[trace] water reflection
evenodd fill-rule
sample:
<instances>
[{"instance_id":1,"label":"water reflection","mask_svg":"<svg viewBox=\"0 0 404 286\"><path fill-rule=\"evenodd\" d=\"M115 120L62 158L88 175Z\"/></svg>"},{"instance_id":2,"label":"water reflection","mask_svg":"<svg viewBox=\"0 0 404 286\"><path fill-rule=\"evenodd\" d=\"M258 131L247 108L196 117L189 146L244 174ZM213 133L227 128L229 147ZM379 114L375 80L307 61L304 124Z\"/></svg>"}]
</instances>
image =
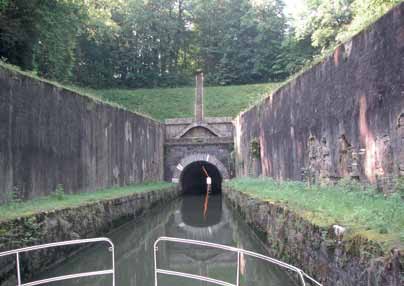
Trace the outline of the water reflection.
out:
<instances>
[{"instance_id":1,"label":"water reflection","mask_svg":"<svg viewBox=\"0 0 404 286\"><path fill-rule=\"evenodd\" d=\"M153 243L159 236L169 236L201 240L239 247L265 254L265 250L245 223L227 207L221 196L211 195L208 199L207 210L203 210L206 203L206 196L187 196L164 207L156 209L142 218L128 223L107 235L114 241L116 248L116 285L123 286L143 286L154 285L153 253ZM235 284L236 274L236 255L222 250L170 243L166 242L159 246L158 259L160 268L186 272L222 280ZM242 257L242 268L241 285L264 285L281 286L295 285L286 273L277 268L251 258ZM108 254L99 247L88 249L54 269L43 274L40 278L71 273L97 270L109 267ZM107 277L95 277L56 283L55 285L91 285L104 286L111 285L111 279ZM163 286L212 285L207 283L186 279L170 277L159 275L159 285Z\"/></svg>"},{"instance_id":2,"label":"water reflection","mask_svg":"<svg viewBox=\"0 0 404 286\"><path fill-rule=\"evenodd\" d=\"M223 208L222 205L222 195L214 195L206 194L205 196L197 195L188 195L184 196L181 205L181 212L182 222L188 226L199 227L206 227L215 225L219 223L223 220L222 217Z\"/></svg>"}]
</instances>

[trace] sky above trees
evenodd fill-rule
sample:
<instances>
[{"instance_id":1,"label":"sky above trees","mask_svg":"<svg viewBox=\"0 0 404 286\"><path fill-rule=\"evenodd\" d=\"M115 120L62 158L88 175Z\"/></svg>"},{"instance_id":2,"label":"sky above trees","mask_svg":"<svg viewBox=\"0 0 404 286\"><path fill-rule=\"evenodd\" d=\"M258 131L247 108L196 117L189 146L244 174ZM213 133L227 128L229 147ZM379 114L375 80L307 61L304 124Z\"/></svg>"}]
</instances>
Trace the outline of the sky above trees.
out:
<instances>
[{"instance_id":1,"label":"sky above trees","mask_svg":"<svg viewBox=\"0 0 404 286\"><path fill-rule=\"evenodd\" d=\"M296 14L299 10L301 10L304 4L304 0L285 0L285 13L289 14L287 15L292 15ZM264 1L266 0L261 0Z\"/></svg>"}]
</instances>

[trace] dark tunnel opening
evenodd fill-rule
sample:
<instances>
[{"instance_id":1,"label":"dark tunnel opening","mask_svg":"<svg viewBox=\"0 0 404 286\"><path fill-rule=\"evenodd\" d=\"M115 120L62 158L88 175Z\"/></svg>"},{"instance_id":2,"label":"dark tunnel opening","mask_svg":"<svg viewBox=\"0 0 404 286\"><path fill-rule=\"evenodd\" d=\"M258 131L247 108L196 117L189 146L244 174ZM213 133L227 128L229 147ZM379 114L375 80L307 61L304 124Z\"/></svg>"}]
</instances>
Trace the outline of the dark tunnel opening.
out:
<instances>
[{"instance_id":1,"label":"dark tunnel opening","mask_svg":"<svg viewBox=\"0 0 404 286\"><path fill-rule=\"evenodd\" d=\"M187 166L183 171L181 175L181 186L183 191L185 195L191 194L192 195L205 195L207 191L206 175L203 169L205 169L208 174L212 179L212 187L211 194L221 194L222 177L217 167L207 162L203 161L197 161Z\"/></svg>"}]
</instances>

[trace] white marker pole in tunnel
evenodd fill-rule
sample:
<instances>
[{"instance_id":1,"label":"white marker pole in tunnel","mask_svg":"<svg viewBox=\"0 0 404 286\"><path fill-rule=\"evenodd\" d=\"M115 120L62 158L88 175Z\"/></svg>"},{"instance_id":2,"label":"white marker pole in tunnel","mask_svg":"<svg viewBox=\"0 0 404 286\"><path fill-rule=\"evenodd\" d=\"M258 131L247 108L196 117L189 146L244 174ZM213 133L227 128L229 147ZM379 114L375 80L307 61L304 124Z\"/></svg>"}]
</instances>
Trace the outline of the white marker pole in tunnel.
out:
<instances>
[{"instance_id":1,"label":"white marker pole in tunnel","mask_svg":"<svg viewBox=\"0 0 404 286\"><path fill-rule=\"evenodd\" d=\"M202 169L205 174L207 178L206 179L206 183L208 188L207 192L210 193L211 191L212 182L212 178L209 175L207 171L203 165L202 168Z\"/></svg>"}]
</instances>

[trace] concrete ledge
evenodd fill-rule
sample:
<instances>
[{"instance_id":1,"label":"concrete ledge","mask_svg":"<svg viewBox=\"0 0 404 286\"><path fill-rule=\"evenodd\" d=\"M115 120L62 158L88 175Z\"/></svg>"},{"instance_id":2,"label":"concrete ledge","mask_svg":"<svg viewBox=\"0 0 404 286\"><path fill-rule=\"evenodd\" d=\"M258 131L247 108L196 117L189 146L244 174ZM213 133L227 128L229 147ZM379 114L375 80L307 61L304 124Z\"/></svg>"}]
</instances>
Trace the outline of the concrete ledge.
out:
<instances>
[{"instance_id":1,"label":"concrete ledge","mask_svg":"<svg viewBox=\"0 0 404 286\"><path fill-rule=\"evenodd\" d=\"M225 187L223 192L232 207L238 211L246 222L251 226L265 246L270 255L301 268L326 286L338 286L342 285L351 286L402 286L401 281L404 257L399 250L392 250L388 253L384 253L378 244L365 238L358 236L351 239L338 241L333 228L326 229L313 224L287 208L273 203L259 200L248 195Z\"/></svg>"},{"instance_id":2,"label":"concrete ledge","mask_svg":"<svg viewBox=\"0 0 404 286\"><path fill-rule=\"evenodd\" d=\"M175 186L167 190L157 190L140 193L136 193L130 196L96 202L73 208L68 208L46 212L42 212L31 216L23 217L0 223L0 251L4 251L28 246L73 239L90 238L104 235L119 225L144 214L153 207L175 199L180 196L180 191ZM39 257L39 253L35 253L21 263L24 273L39 273L54 264L62 261L71 255L72 248L69 248L70 252L60 249L57 251L53 249L42 251ZM8 259L4 259L0 260L0 285L16 285L15 276L15 256ZM29 275L23 279L30 279Z\"/></svg>"},{"instance_id":3,"label":"concrete ledge","mask_svg":"<svg viewBox=\"0 0 404 286\"><path fill-rule=\"evenodd\" d=\"M205 129L209 132L211 132L214 136L219 137L225 137L225 135L221 134L220 130L218 130L213 126L209 126L211 125L201 122L203 123L193 123L191 124L182 131L176 136L176 139L181 139L187 133L192 129L197 128L201 128Z\"/></svg>"},{"instance_id":4,"label":"concrete ledge","mask_svg":"<svg viewBox=\"0 0 404 286\"><path fill-rule=\"evenodd\" d=\"M202 144L206 145L213 144L234 144L233 137L221 137L223 138L217 137L211 137L209 138L190 138L170 139L166 140L164 145L170 146L173 145L197 145Z\"/></svg>"},{"instance_id":5,"label":"concrete ledge","mask_svg":"<svg viewBox=\"0 0 404 286\"><path fill-rule=\"evenodd\" d=\"M190 124L194 122L194 118L174 118L172 119L167 119L165 120L165 124L170 125L177 125ZM233 119L232 117L205 117L204 120L205 123L232 123Z\"/></svg>"}]
</instances>

